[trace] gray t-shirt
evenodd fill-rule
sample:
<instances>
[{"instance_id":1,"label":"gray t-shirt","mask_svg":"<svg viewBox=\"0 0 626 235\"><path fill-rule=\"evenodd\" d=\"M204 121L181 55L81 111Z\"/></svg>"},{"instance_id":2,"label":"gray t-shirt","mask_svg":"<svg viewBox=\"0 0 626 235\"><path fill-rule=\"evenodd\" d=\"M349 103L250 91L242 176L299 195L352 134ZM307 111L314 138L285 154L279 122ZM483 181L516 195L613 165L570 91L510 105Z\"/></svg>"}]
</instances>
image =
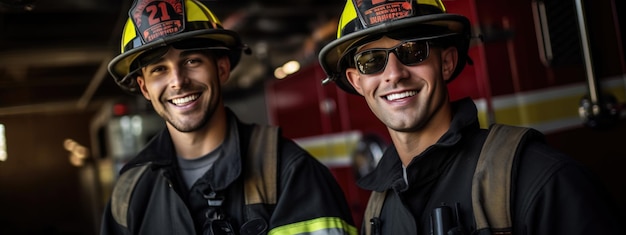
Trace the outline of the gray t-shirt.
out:
<instances>
[{"instance_id":1,"label":"gray t-shirt","mask_svg":"<svg viewBox=\"0 0 626 235\"><path fill-rule=\"evenodd\" d=\"M220 157L221 153L221 145L213 151L199 158L189 160L178 157L177 158L179 166L180 167L182 176L188 189L190 189L196 181L206 173L213 165L216 160Z\"/></svg>"}]
</instances>

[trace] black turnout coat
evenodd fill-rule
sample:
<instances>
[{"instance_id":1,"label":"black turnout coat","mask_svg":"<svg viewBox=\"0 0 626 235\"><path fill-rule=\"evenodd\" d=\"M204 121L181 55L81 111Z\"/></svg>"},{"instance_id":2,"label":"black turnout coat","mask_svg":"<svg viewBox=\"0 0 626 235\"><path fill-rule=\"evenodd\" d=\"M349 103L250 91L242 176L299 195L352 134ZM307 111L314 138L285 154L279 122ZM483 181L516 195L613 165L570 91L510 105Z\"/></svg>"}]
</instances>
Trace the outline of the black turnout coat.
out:
<instances>
[{"instance_id":1,"label":"black turnout coat","mask_svg":"<svg viewBox=\"0 0 626 235\"><path fill-rule=\"evenodd\" d=\"M124 188L133 192L128 205L127 227L122 226L113 218L110 200L105 209L100 234L166 234L170 235L202 234L202 227L206 220L207 199L202 196L215 191L225 199L221 208L237 235L250 213L264 215L270 234L289 234L293 231L305 234L356 234L351 214L342 190L327 167L322 164L292 141L282 137L278 137L277 181L278 201L275 205L268 207L260 204L246 207L244 201L242 176L243 156L246 152L253 124L246 124L238 120L232 111L228 110L229 131L222 145L222 153L211 169L188 190L185 186L178 170L175 151L169 132L165 129L147 144L145 148L133 159L124 166L120 173L123 174L133 168L145 165L150 165L133 188Z\"/></svg>"},{"instance_id":2,"label":"black turnout coat","mask_svg":"<svg viewBox=\"0 0 626 235\"><path fill-rule=\"evenodd\" d=\"M381 234L431 234L431 214L435 208L444 204L450 206L454 213L458 204L458 211L459 224L453 219L450 226L460 226L465 234L485 234L475 230L471 197L472 177L482 145L485 141L488 131L479 127L476 107L470 98L453 102L453 118L450 129L433 145L412 160L406 169L408 185L404 182L402 165L394 147L388 147L375 171L358 181L358 185L364 189L379 191L389 190L380 215ZM601 183L594 178L595 176L577 162L545 144L539 132L533 131L526 139L515 157L512 173L511 209L514 235L530 235L623 234L612 210L616 207L611 201ZM369 218L364 218L364 226L369 226Z\"/></svg>"}]
</instances>

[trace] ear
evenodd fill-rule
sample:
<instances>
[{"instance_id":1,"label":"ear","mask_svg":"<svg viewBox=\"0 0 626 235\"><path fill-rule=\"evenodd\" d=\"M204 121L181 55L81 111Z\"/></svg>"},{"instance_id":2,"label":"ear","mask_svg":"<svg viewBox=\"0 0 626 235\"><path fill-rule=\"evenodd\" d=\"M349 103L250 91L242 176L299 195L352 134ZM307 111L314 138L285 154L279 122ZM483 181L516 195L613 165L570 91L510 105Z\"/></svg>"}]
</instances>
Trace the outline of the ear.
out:
<instances>
[{"instance_id":1,"label":"ear","mask_svg":"<svg viewBox=\"0 0 626 235\"><path fill-rule=\"evenodd\" d=\"M441 57L442 65L442 72L444 80L447 81L451 78L454 72L458 62L458 51L456 47L449 47L443 50L442 51Z\"/></svg>"},{"instance_id":2,"label":"ear","mask_svg":"<svg viewBox=\"0 0 626 235\"><path fill-rule=\"evenodd\" d=\"M362 88L359 82L361 78L361 74L358 72L356 68L347 68L345 74L346 77L348 81L354 88L359 94L363 95Z\"/></svg>"},{"instance_id":3,"label":"ear","mask_svg":"<svg viewBox=\"0 0 626 235\"><path fill-rule=\"evenodd\" d=\"M147 90L144 77L139 75L139 76L136 77L136 81L139 88L143 96L148 100L150 100L150 98L148 90Z\"/></svg>"},{"instance_id":4,"label":"ear","mask_svg":"<svg viewBox=\"0 0 626 235\"><path fill-rule=\"evenodd\" d=\"M217 68L217 72L221 83L223 84L229 79L230 75L231 67L230 60L228 56L223 56L218 59L217 60L216 64Z\"/></svg>"}]
</instances>

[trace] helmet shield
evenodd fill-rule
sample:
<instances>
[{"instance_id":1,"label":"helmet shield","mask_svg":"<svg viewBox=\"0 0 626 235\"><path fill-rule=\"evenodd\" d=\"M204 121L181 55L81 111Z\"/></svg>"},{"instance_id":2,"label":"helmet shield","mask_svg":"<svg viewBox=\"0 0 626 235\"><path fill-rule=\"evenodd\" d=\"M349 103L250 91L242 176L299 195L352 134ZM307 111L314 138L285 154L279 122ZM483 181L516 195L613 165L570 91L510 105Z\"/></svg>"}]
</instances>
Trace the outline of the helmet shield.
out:
<instances>
[{"instance_id":1,"label":"helmet shield","mask_svg":"<svg viewBox=\"0 0 626 235\"><path fill-rule=\"evenodd\" d=\"M365 28L381 24L388 21L392 19L396 20L412 16L413 14L413 5L411 0L402 0L398 1L356 1L356 6L358 17L361 23Z\"/></svg>"},{"instance_id":2,"label":"helmet shield","mask_svg":"<svg viewBox=\"0 0 626 235\"><path fill-rule=\"evenodd\" d=\"M183 0L167 0L163 1L136 1L129 11L129 15L141 39L145 43L150 43L156 39L165 37L171 35L177 34L184 31L185 25L185 4L183 4Z\"/></svg>"},{"instance_id":3,"label":"helmet shield","mask_svg":"<svg viewBox=\"0 0 626 235\"><path fill-rule=\"evenodd\" d=\"M319 55L320 64L328 77L325 81L333 81L342 89L349 93L358 94L347 80L345 76L345 71L350 65L354 50L359 46L377 39L383 36L387 36L397 39L417 39L444 40L452 42L451 46L456 46L459 52L459 62L453 78L462 70L467 59L467 50L469 46L470 30L469 20L464 16L446 13L445 5L439 0L348 0L340 17L336 39L322 48Z\"/></svg>"}]
</instances>

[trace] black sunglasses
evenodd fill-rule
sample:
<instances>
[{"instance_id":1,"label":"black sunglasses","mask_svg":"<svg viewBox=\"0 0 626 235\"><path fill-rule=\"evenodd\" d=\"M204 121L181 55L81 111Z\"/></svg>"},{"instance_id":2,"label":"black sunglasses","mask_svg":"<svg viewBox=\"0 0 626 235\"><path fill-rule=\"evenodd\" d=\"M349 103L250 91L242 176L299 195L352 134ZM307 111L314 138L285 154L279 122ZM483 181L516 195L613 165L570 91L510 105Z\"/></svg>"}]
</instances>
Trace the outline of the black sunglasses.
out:
<instances>
[{"instance_id":1,"label":"black sunglasses","mask_svg":"<svg viewBox=\"0 0 626 235\"><path fill-rule=\"evenodd\" d=\"M383 71L387 64L390 52L393 52L398 58L401 63L408 66L419 64L428 58L429 54L429 50L431 42L423 39L415 39L413 40L406 40L391 48L387 49L378 48L366 50L358 53L354 56L354 60L356 67L361 74L374 74Z\"/></svg>"}]
</instances>

